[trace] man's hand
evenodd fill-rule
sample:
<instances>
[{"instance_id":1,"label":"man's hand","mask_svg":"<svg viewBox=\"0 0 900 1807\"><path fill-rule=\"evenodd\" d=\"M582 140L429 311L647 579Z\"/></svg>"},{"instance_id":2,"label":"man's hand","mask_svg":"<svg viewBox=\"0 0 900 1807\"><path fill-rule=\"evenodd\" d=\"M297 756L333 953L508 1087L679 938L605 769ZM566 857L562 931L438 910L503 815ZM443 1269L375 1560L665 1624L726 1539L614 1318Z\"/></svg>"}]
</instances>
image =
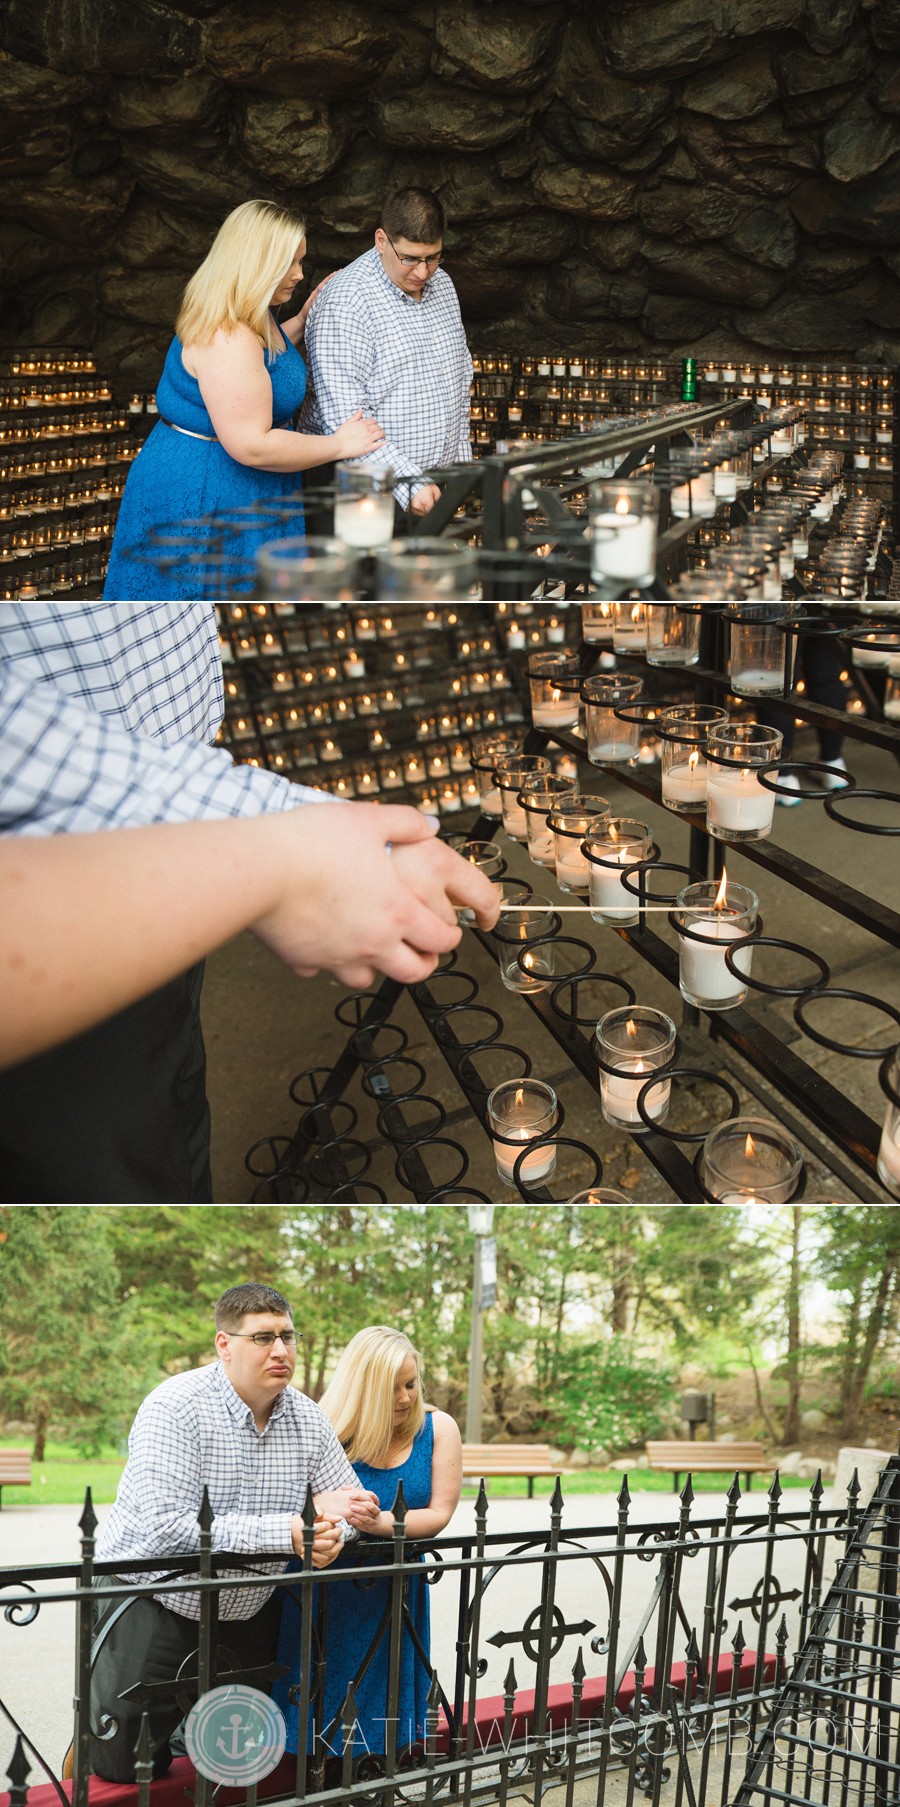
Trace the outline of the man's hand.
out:
<instances>
[{"instance_id":1,"label":"man's hand","mask_svg":"<svg viewBox=\"0 0 900 1807\"><path fill-rule=\"evenodd\" d=\"M314 1496L317 1511L344 1518L359 1529L367 1530L377 1522L380 1510L377 1494L360 1488L344 1488Z\"/></svg>"},{"instance_id":2,"label":"man's hand","mask_svg":"<svg viewBox=\"0 0 900 1807\"><path fill-rule=\"evenodd\" d=\"M308 806L267 818L265 839L273 860L273 893L277 901L250 925L259 938L301 976L311 976L324 967L350 988L363 989L372 983L377 971L404 984L418 983L434 972L439 956L457 946L461 934L447 892L475 910L481 926L490 927L497 918L498 893L477 869L435 840L435 825L411 807L343 802ZM421 847L418 860L404 858Z\"/></svg>"},{"instance_id":3,"label":"man's hand","mask_svg":"<svg viewBox=\"0 0 900 1807\"><path fill-rule=\"evenodd\" d=\"M319 1513L314 1524L314 1537L312 1553L312 1567L323 1568L330 1565L340 1553L343 1546L343 1535L335 1518ZM292 1514L292 1544L295 1555L302 1557L304 1553L304 1522L300 1514Z\"/></svg>"},{"instance_id":4,"label":"man's hand","mask_svg":"<svg viewBox=\"0 0 900 1807\"><path fill-rule=\"evenodd\" d=\"M431 483L427 483L417 490L409 504L409 512L418 515L423 515L429 512L440 499L441 491L438 485Z\"/></svg>"}]
</instances>

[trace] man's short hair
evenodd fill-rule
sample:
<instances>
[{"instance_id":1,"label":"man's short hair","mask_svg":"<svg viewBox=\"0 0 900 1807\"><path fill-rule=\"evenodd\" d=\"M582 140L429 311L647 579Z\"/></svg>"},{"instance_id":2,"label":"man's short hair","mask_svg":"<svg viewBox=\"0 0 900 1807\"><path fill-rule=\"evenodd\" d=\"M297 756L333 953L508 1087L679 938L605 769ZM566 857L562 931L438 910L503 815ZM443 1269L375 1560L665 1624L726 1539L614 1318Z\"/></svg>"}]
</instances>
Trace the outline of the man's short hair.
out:
<instances>
[{"instance_id":1,"label":"man's short hair","mask_svg":"<svg viewBox=\"0 0 900 1807\"><path fill-rule=\"evenodd\" d=\"M415 187L404 187L393 192L384 202L380 224L391 241L404 236L411 244L433 244L443 239L446 223L445 213L439 198L430 191Z\"/></svg>"},{"instance_id":2,"label":"man's short hair","mask_svg":"<svg viewBox=\"0 0 900 1807\"><path fill-rule=\"evenodd\" d=\"M215 1306L215 1326L217 1331L227 1332L236 1330L245 1315L271 1313L289 1316L293 1322L292 1308L286 1299L276 1290L262 1283L250 1282L228 1288L218 1299Z\"/></svg>"}]
</instances>

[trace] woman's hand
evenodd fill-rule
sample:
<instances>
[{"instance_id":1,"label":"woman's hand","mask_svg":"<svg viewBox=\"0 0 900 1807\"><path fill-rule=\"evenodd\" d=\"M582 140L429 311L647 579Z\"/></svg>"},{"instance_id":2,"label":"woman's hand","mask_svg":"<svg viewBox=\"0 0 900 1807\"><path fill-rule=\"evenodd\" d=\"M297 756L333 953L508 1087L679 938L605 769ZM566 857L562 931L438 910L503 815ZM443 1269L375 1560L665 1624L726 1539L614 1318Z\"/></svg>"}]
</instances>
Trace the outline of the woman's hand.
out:
<instances>
[{"instance_id":1,"label":"woman's hand","mask_svg":"<svg viewBox=\"0 0 900 1807\"><path fill-rule=\"evenodd\" d=\"M306 322L310 309L317 297L338 272L334 271L321 281L311 293L296 317L297 327L295 342L304 336Z\"/></svg>"},{"instance_id":2,"label":"woman's hand","mask_svg":"<svg viewBox=\"0 0 900 1807\"><path fill-rule=\"evenodd\" d=\"M349 1522L363 1529L363 1516L373 1520L378 1516L380 1508L377 1496L372 1492L358 1488L342 1488L313 1496L317 1511L344 1518ZM352 1516L355 1510L361 1515L358 1519Z\"/></svg>"},{"instance_id":3,"label":"woman's hand","mask_svg":"<svg viewBox=\"0 0 900 1807\"><path fill-rule=\"evenodd\" d=\"M377 1497L371 1493L361 1493L351 1496L343 1515L350 1524L360 1532L370 1535L384 1535L383 1521L385 1517L381 1510Z\"/></svg>"},{"instance_id":4,"label":"woman's hand","mask_svg":"<svg viewBox=\"0 0 900 1807\"><path fill-rule=\"evenodd\" d=\"M384 431L374 419L362 419L362 409L358 410L342 424L333 436L334 458L339 461L361 457L373 451L386 440Z\"/></svg>"}]
</instances>

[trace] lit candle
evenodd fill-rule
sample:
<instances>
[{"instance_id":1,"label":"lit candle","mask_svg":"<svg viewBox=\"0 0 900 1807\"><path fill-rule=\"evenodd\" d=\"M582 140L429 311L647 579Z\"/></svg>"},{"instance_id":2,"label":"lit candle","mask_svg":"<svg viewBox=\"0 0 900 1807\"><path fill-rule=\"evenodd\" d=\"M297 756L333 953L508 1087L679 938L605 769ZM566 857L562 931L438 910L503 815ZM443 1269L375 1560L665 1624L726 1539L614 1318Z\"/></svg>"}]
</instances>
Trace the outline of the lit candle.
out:
<instances>
[{"instance_id":1,"label":"lit candle","mask_svg":"<svg viewBox=\"0 0 900 1807\"><path fill-rule=\"evenodd\" d=\"M493 1136L495 1158L498 1174L509 1185L513 1185L515 1162L527 1144L552 1131L557 1119L557 1101L553 1088L535 1080L506 1081L492 1091L487 1102L487 1116ZM554 1173L556 1164L556 1147L552 1144L524 1157L519 1168L519 1180L527 1185L542 1182Z\"/></svg>"},{"instance_id":2,"label":"lit candle","mask_svg":"<svg viewBox=\"0 0 900 1807\"><path fill-rule=\"evenodd\" d=\"M600 1070L601 1106L604 1119L615 1126L629 1129L634 1134L647 1132L637 1104L638 1095L652 1074L670 1061L675 1043L675 1025L663 1012L639 1006L625 1006L609 1012L598 1022L596 1033L597 1047L604 1063L615 1071ZM671 1082L664 1079L647 1094L645 1105L648 1116L654 1121L663 1121L668 1114Z\"/></svg>"},{"instance_id":3,"label":"lit candle","mask_svg":"<svg viewBox=\"0 0 900 1807\"><path fill-rule=\"evenodd\" d=\"M724 871L717 892L714 881L703 881L684 887L677 899L678 918L682 931L680 938L680 990L686 1001L700 1008L722 1010L736 1008L747 997L747 988L728 969L725 957L727 945L751 933L756 923L758 899L753 891L736 884L729 884ZM741 950L738 966L749 975L752 958L752 946ZM713 909L704 911L702 906L711 904Z\"/></svg>"},{"instance_id":4,"label":"lit candle","mask_svg":"<svg viewBox=\"0 0 900 1807\"><path fill-rule=\"evenodd\" d=\"M439 809L442 814L459 812L463 806L458 790L453 784L442 786L438 800Z\"/></svg>"},{"instance_id":5,"label":"lit candle","mask_svg":"<svg viewBox=\"0 0 900 1807\"><path fill-rule=\"evenodd\" d=\"M428 769L430 778L443 777L449 775L450 767L449 758L444 750L440 749L430 756L428 764Z\"/></svg>"},{"instance_id":6,"label":"lit candle","mask_svg":"<svg viewBox=\"0 0 900 1807\"><path fill-rule=\"evenodd\" d=\"M526 640L524 628L519 623L513 622L506 631L506 645L508 651L519 651L525 648Z\"/></svg>"},{"instance_id":7,"label":"lit candle","mask_svg":"<svg viewBox=\"0 0 900 1807\"><path fill-rule=\"evenodd\" d=\"M381 772L381 788L386 789L397 788L402 787L404 781L402 774L397 767L392 766Z\"/></svg>"},{"instance_id":8,"label":"lit candle","mask_svg":"<svg viewBox=\"0 0 900 1807\"><path fill-rule=\"evenodd\" d=\"M640 514L631 510L627 496L621 496L612 511L591 512L591 575L596 582L610 577L645 584L652 581L655 569L657 526L655 513Z\"/></svg>"},{"instance_id":9,"label":"lit candle","mask_svg":"<svg viewBox=\"0 0 900 1807\"><path fill-rule=\"evenodd\" d=\"M775 795L761 785L754 769L715 764L709 770L707 816L708 828L718 838L728 838L729 834L743 834L751 838L764 838L771 830L774 815Z\"/></svg>"},{"instance_id":10,"label":"lit candle","mask_svg":"<svg viewBox=\"0 0 900 1807\"><path fill-rule=\"evenodd\" d=\"M699 1176L704 1189L715 1202L738 1204L762 1202L786 1203L794 1196L802 1170L802 1156L798 1143L777 1124L754 1117L735 1117L717 1125L706 1137L699 1160Z\"/></svg>"},{"instance_id":11,"label":"lit candle","mask_svg":"<svg viewBox=\"0 0 900 1807\"><path fill-rule=\"evenodd\" d=\"M565 625L556 617L551 617L546 627L546 636L548 644L559 644L564 643L565 637Z\"/></svg>"},{"instance_id":12,"label":"lit candle","mask_svg":"<svg viewBox=\"0 0 900 1807\"><path fill-rule=\"evenodd\" d=\"M356 622L355 636L358 641L374 641L376 637L376 631L374 621L370 618L364 616Z\"/></svg>"},{"instance_id":13,"label":"lit candle","mask_svg":"<svg viewBox=\"0 0 900 1807\"><path fill-rule=\"evenodd\" d=\"M677 804L705 811L707 800L708 763L701 759L699 751L694 749L686 761L680 761L663 770L662 779L662 796L664 804L670 808Z\"/></svg>"},{"instance_id":14,"label":"lit candle","mask_svg":"<svg viewBox=\"0 0 900 1807\"><path fill-rule=\"evenodd\" d=\"M532 713L535 726L549 729L570 727L577 724L579 712L579 701L577 692L565 693L554 687L549 700L534 705Z\"/></svg>"},{"instance_id":15,"label":"lit candle","mask_svg":"<svg viewBox=\"0 0 900 1807\"><path fill-rule=\"evenodd\" d=\"M651 831L645 824L625 818L609 818L599 830L586 838L588 856L590 907L592 918L599 923L614 926L629 926L638 921L639 915L634 895L625 888L622 869L639 860L647 859L652 847Z\"/></svg>"},{"instance_id":16,"label":"lit candle","mask_svg":"<svg viewBox=\"0 0 900 1807\"><path fill-rule=\"evenodd\" d=\"M342 660L343 674L348 678L357 678L365 676L365 665L363 660L357 652L353 651L348 653Z\"/></svg>"},{"instance_id":17,"label":"lit candle","mask_svg":"<svg viewBox=\"0 0 900 1807\"><path fill-rule=\"evenodd\" d=\"M725 460L715 468L713 475L713 488L715 497L724 500L735 500L737 495L737 477L731 461Z\"/></svg>"},{"instance_id":18,"label":"lit candle","mask_svg":"<svg viewBox=\"0 0 900 1807\"><path fill-rule=\"evenodd\" d=\"M330 739L325 742L324 747L320 749L320 755L323 761L337 761L341 759L342 755L340 747Z\"/></svg>"}]
</instances>

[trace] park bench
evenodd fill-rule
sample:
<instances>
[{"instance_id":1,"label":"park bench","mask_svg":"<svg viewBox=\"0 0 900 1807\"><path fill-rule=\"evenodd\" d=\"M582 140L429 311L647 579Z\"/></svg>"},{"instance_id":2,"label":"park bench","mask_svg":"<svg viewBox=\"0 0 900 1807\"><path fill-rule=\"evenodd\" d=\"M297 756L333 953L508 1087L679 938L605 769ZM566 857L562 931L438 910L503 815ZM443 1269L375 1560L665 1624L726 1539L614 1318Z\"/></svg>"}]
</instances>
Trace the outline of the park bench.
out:
<instances>
[{"instance_id":1,"label":"park bench","mask_svg":"<svg viewBox=\"0 0 900 1807\"><path fill-rule=\"evenodd\" d=\"M533 1497L533 1481L536 1476L555 1476L560 1470L550 1462L550 1446L543 1444L480 1444L462 1445L463 1471L464 1478L488 1478L499 1476L525 1477L528 1481L528 1498Z\"/></svg>"},{"instance_id":2,"label":"park bench","mask_svg":"<svg viewBox=\"0 0 900 1807\"><path fill-rule=\"evenodd\" d=\"M0 1505L2 1505L2 1486L7 1485L30 1485L32 1478L30 1453L28 1449L12 1448L0 1448Z\"/></svg>"},{"instance_id":3,"label":"park bench","mask_svg":"<svg viewBox=\"0 0 900 1807\"><path fill-rule=\"evenodd\" d=\"M773 1472L777 1465L765 1457L762 1444L755 1441L720 1443L681 1441L648 1441L646 1445L648 1464L654 1470L673 1473L673 1488L677 1493L680 1474L716 1473L731 1474L736 1470L745 1473L748 1492L751 1487L751 1475L756 1472Z\"/></svg>"}]
</instances>

